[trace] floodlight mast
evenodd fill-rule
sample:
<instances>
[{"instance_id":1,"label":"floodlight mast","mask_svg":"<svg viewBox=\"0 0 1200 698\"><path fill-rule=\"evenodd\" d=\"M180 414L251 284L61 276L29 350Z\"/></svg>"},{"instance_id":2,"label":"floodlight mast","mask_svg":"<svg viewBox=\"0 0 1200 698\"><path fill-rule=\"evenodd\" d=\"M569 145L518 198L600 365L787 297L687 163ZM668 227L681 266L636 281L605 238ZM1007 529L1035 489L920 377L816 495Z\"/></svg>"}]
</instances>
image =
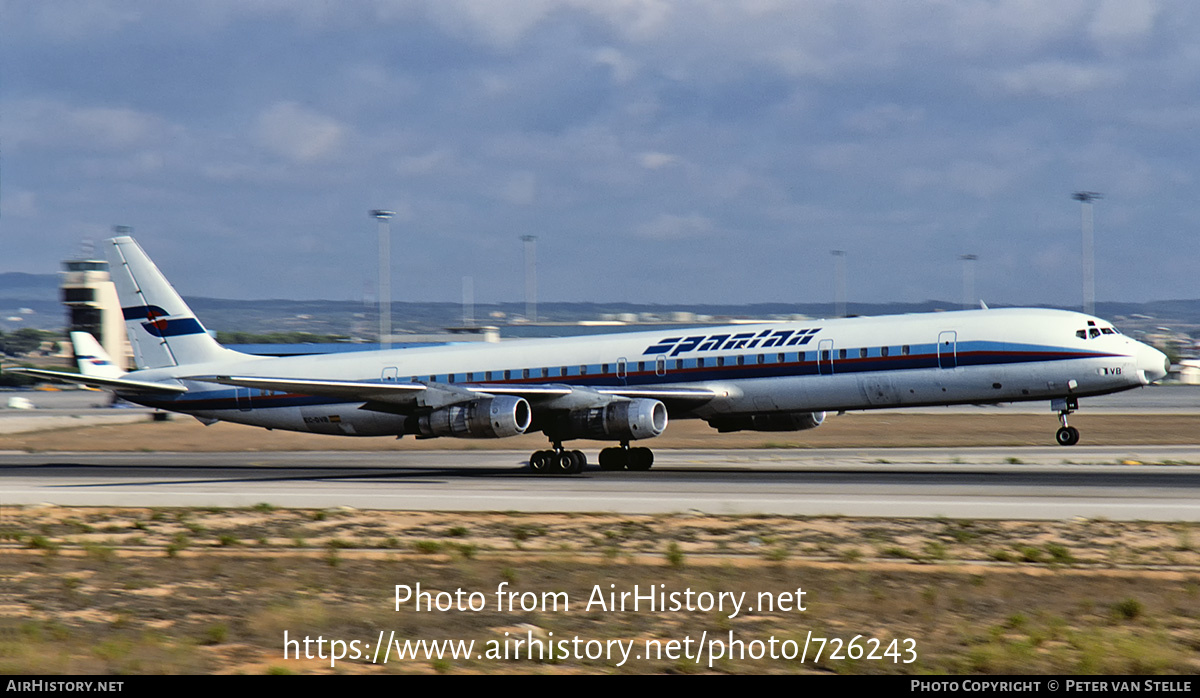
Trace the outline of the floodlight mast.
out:
<instances>
[{"instance_id":1,"label":"floodlight mast","mask_svg":"<svg viewBox=\"0 0 1200 698\"><path fill-rule=\"evenodd\" d=\"M847 317L846 264L845 260L847 252L843 250L831 250L831 254L836 258L835 269L835 309L836 317Z\"/></svg>"},{"instance_id":2,"label":"floodlight mast","mask_svg":"<svg viewBox=\"0 0 1200 698\"><path fill-rule=\"evenodd\" d=\"M974 268L974 263L979 257L974 254L964 254L959 256L959 259L963 261L963 305L964 309L970 309L976 306L976 302Z\"/></svg>"},{"instance_id":3,"label":"floodlight mast","mask_svg":"<svg viewBox=\"0 0 1200 698\"><path fill-rule=\"evenodd\" d=\"M380 349L391 349L391 314L390 310L391 294L390 284L391 276L390 253L390 219L395 216L395 211L376 209L368 213L378 221L379 253L379 339Z\"/></svg>"},{"instance_id":4,"label":"floodlight mast","mask_svg":"<svg viewBox=\"0 0 1200 698\"><path fill-rule=\"evenodd\" d=\"M520 239L524 242L525 262L525 284L526 318L528 322L536 323L538 319L537 314L536 253L536 247L537 235L521 235Z\"/></svg>"},{"instance_id":5,"label":"floodlight mast","mask_svg":"<svg viewBox=\"0 0 1200 698\"><path fill-rule=\"evenodd\" d=\"M1095 315L1094 233L1093 224L1093 201L1103 198L1103 193L1088 191L1078 191L1071 195L1072 199L1080 201L1081 205L1082 264L1083 278L1083 312L1089 315Z\"/></svg>"}]
</instances>

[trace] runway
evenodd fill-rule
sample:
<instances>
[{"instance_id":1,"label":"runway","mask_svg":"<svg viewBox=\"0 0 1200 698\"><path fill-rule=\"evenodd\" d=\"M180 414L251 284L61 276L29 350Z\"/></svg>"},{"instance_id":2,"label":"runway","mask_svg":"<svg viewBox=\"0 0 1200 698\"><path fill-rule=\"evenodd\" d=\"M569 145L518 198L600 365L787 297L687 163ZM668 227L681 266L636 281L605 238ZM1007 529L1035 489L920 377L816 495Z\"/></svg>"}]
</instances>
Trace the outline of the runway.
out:
<instances>
[{"instance_id":1,"label":"runway","mask_svg":"<svg viewBox=\"0 0 1200 698\"><path fill-rule=\"evenodd\" d=\"M311 452L235 453L0 454L0 504L13 505L248 507L262 502L284 507L478 511L759 514L1026 519L1108 518L1114 520L1200 521L1200 447L1143 446L1135 447L1083 447L737 450L659 450L653 470L644 473L588 471L578 476L536 476L523 467L528 453L511 451L349 453Z\"/></svg>"}]
</instances>

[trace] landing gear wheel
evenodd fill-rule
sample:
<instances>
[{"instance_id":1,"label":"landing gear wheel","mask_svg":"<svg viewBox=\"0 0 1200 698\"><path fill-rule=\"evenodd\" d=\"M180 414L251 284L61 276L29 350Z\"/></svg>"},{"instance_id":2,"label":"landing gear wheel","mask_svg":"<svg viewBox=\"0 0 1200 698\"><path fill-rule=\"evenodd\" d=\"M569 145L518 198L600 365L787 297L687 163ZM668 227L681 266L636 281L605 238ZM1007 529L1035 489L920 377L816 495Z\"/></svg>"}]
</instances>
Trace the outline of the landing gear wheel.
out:
<instances>
[{"instance_id":1,"label":"landing gear wheel","mask_svg":"<svg viewBox=\"0 0 1200 698\"><path fill-rule=\"evenodd\" d=\"M544 450L533 452L530 457L529 462L531 470L536 473L544 473L548 471L555 456L554 451Z\"/></svg>"},{"instance_id":2,"label":"landing gear wheel","mask_svg":"<svg viewBox=\"0 0 1200 698\"><path fill-rule=\"evenodd\" d=\"M599 459L599 465L602 471L617 471L624 470L627 466L628 460L627 453L627 449L616 447L611 447L600 450Z\"/></svg>"},{"instance_id":3,"label":"landing gear wheel","mask_svg":"<svg viewBox=\"0 0 1200 698\"><path fill-rule=\"evenodd\" d=\"M558 472L565 474L576 474L581 473L586 465L586 455L581 451L564 451L558 452L556 461L558 468Z\"/></svg>"},{"instance_id":4,"label":"landing gear wheel","mask_svg":"<svg viewBox=\"0 0 1200 698\"><path fill-rule=\"evenodd\" d=\"M562 449L561 444L556 443L554 449L535 451L530 457L529 462L531 470L538 474L577 474L582 472L587 464L587 457L581 450L569 451Z\"/></svg>"},{"instance_id":5,"label":"landing gear wheel","mask_svg":"<svg viewBox=\"0 0 1200 698\"><path fill-rule=\"evenodd\" d=\"M653 463L653 452L648 448L641 447L628 449L628 469L632 471L646 471L650 469Z\"/></svg>"},{"instance_id":6,"label":"landing gear wheel","mask_svg":"<svg viewBox=\"0 0 1200 698\"><path fill-rule=\"evenodd\" d=\"M1056 433L1056 440L1059 445L1066 446L1074 445L1078 443L1080 436L1078 429L1070 426L1063 426Z\"/></svg>"}]
</instances>

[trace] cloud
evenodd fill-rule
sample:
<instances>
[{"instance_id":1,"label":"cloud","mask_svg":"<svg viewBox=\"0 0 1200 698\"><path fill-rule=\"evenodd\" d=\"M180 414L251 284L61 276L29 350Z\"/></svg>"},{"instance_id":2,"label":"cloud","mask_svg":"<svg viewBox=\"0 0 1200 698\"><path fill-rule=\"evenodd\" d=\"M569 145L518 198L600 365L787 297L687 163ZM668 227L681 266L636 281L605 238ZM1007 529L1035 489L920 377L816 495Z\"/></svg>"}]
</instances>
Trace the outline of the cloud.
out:
<instances>
[{"instance_id":1,"label":"cloud","mask_svg":"<svg viewBox=\"0 0 1200 698\"><path fill-rule=\"evenodd\" d=\"M275 154L298 164L302 164L329 157L337 152L343 143L346 129L336 120L293 102L287 101L274 104L261 113L257 121L256 132L260 145Z\"/></svg>"},{"instance_id":2,"label":"cloud","mask_svg":"<svg viewBox=\"0 0 1200 698\"><path fill-rule=\"evenodd\" d=\"M649 240L664 241L676 241L706 237L714 232L714 225L711 219L696 213L686 215L662 214L650 221L641 224L635 227L634 232L635 236Z\"/></svg>"},{"instance_id":3,"label":"cloud","mask_svg":"<svg viewBox=\"0 0 1200 698\"><path fill-rule=\"evenodd\" d=\"M1090 36L1102 50L1111 47L1113 43L1122 45L1141 41L1148 38L1153 31L1159 8L1155 0L1104 0L1100 4L1088 25L1088 32Z\"/></svg>"},{"instance_id":4,"label":"cloud","mask_svg":"<svg viewBox=\"0 0 1200 698\"><path fill-rule=\"evenodd\" d=\"M638 154L638 161L641 167L650 170L658 170L675 164L679 162L679 158L672 154L650 151Z\"/></svg>"},{"instance_id":5,"label":"cloud","mask_svg":"<svg viewBox=\"0 0 1200 698\"><path fill-rule=\"evenodd\" d=\"M868 134L879 134L897 127L916 124L925 118L925 110L918 107L906 107L895 104L882 104L872 106L855 112L848 117L845 122L847 127L853 130Z\"/></svg>"},{"instance_id":6,"label":"cloud","mask_svg":"<svg viewBox=\"0 0 1200 698\"><path fill-rule=\"evenodd\" d=\"M1060 60L1052 60L1028 64L1015 69L1001 71L998 76L998 84L1008 92L1016 94L1030 94L1051 97L1065 97L1115 86L1123 80L1124 74L1120 69L1074 63Z\"/></svg>"},{"instance_id":7,"label":"cloud","mask_svg":"<svg viewBox=\"0 0 1200 698\"><path fill-rule=\"evenodd\" d=\"M32 218L37 216L39 212L37 204L37 198L34 192L26 190L17 190L4 193L0 203L0 209L4 216L15 216L23 218Z\"/></svg>"},{"instance_id":8,"label":"cloud","mask_svg":"<svg viewBox=\"0 0 1200 698\"><path fill-rule=\"evenodd\" d=\"M125 151L142 148L159 143L177 134L178 129L155 115L125 107L79 106L53 100L33 99L17 102L9 107L5 116L5 130L10 146L101 152Z\"/></svg>"}]
</instances>

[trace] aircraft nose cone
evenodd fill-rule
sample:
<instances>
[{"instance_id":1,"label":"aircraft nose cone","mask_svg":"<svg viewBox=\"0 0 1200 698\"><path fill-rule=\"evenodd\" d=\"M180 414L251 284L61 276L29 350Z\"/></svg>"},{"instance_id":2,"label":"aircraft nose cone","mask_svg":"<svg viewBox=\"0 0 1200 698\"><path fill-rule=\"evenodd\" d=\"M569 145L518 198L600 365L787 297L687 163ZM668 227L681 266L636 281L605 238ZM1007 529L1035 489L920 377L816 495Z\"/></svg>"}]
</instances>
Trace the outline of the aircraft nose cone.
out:
<instances>
[{"instance_id":1,"label":"aircraft nose cone","mask_svg":"<svg viewBox=\"0 0 1200 698\"><path fill-rule=\"evenodd\" d=\"M1170 361L1164 353L1150 346L1142 344L1137 356L1137 368L1144 378L1147 384L1160 380L1166 376L1170 368Z\"/></svg>"}]
</instances>

